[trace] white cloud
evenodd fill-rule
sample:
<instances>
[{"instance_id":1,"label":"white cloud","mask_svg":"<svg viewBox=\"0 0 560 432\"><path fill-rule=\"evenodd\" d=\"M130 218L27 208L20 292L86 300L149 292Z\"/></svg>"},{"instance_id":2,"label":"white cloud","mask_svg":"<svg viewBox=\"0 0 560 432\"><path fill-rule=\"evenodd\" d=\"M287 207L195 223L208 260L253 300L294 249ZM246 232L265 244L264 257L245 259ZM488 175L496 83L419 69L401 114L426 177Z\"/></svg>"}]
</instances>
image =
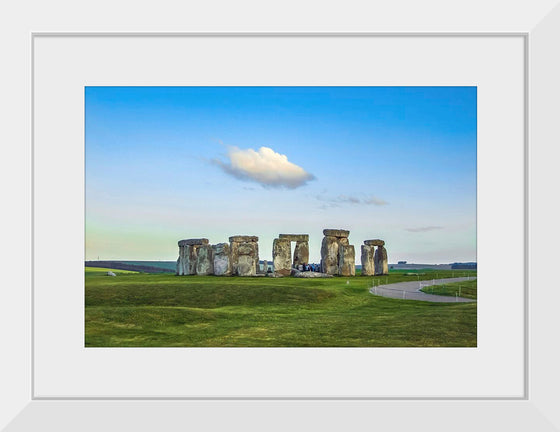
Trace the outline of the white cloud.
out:
<instances>
[{"instance_id":1,"label":"white cloud","mask_svg":"<svg viewBox=\"0 0 560 432\"><path fill-rule=\"evenodd\" d=\"M236 147L228 147L227 161L213 160L213 162L219 166L227 173L239 179L257 182L266 187L283 187L293 189L304 185L315 177L296 164L289 162L287 156L276 152L270 148L266 147L261 147L256 151L252 149L240 149Z\"/></svg>"},{"instance_id":2,"label":"white cloud","mask_svg":"<svg viewBox=\"0 0 560 432\"><path fill-rule=\"evenodd\" d=\"M367 198L359 198L354 196L340 195L333 198L331 198L320 196L317 197L318 200L327 202L332 204L330 206L338 206L337 203L345 203L363 205L374 205L378 206L387 205L388 203L387 201L371 196Z\"/></svg>"},{"instance_id":3,"label":"white cloud","mask_svg":"<svg viewBox=\"0 0 560 432\"><path fill-rule=\"evenodd\" d=\"M441 226L424 226L426 227L409 228L405 228L406 231L413 232L426 232L430 231L443 229L443 227Z\"/></svg>"}]
</instances>

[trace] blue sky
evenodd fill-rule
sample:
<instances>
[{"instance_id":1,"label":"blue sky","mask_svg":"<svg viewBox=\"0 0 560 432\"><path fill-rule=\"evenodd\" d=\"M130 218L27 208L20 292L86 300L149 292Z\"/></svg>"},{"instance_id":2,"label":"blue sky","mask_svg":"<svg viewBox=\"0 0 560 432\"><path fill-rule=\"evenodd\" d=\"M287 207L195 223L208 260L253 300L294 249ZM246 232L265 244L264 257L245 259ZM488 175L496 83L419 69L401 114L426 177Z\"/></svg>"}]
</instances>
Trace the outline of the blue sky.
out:
<instances>
[{"instance_id":1,"label":"blue sky","mask_svg":"<svg viewBox=\"0 0 560 432\"><path fill-rule=\"evenodd\" d=\"M272 241L280 233L306 233L310 235L310 261L319 262L323 228L350 229L350 243L355 245L357 264L363 239L384 238L390 261L405 260L410 262L439 263L476 260L476 87L85 87L86 132L86 259L176 260L178 239L205 237L212 243L227 242L230 235L259 235L260 259L271 259Z\"/></svg>"}]
</instances>

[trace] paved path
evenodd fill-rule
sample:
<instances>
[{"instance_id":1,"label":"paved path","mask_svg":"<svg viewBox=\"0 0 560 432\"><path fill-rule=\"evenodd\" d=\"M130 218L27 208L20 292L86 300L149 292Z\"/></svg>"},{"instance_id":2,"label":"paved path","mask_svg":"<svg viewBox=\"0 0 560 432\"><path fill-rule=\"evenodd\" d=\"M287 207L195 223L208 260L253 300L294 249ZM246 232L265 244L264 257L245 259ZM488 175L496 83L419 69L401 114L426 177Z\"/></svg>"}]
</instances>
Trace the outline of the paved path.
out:
<instances>
[{"instance_id":1,"label":"paved path","mask_svg":"<svg viewBox=\"0 0 560 432\"><path fill-rule=\"evenodd\" d=\"M444 284L448 283L465 281L475 279L475 277L459 277L455 278L451 278L430 280L419 281L403 282L377 286L370 289L370 293L386 297L413 300L436 302L472 302L477 300L475 300L459 297L427 294L418 290L418 289L428 286Z\"/></svg>"}]
</instances>

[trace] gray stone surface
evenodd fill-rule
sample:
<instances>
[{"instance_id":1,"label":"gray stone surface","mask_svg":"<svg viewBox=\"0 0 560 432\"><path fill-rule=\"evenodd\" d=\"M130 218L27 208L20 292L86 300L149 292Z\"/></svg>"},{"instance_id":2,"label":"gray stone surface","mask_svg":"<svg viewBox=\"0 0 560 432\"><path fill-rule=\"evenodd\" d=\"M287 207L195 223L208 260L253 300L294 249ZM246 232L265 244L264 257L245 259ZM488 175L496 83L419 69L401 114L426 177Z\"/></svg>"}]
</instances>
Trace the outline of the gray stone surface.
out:
<instances>
[{"instance_id":1,"label":"gray stone surface","mask_svg":"<svg viewBox=\"0 0 560 432\"><path fill-rule=\"evenodd\" d=\"M193 245L191 246L185 246L186 250L185 271L185 275L196 275L196 268L198 248L202 245Z\"/></svg>"},{"instance_id":2,"label":"gray stone surface","mask_svg":"<svg viewBox=\"0 0 560 432\"><path fill-rule=\"evenodd\" d=\"M349 245L349 239L347 238L341 237L343 238L338 237L338 241L339 245L343 245L345 246Z\"/></svg>"},{"instance_id":3,"label":"gray stone surface","mask_svg":"<svg viewBox=\"0 0 560 432\"><path fill-rule=\"evenodd\" d=\"M364 244L366 245L373 246L384 246L385 242L385 241L378 239L373 239L371 240L364 240Z\"/></svg>"},{"instance_id":4,"label":"gray stone surface","mask_svg":"<svg viewBox=\"0 0 560 432\"><path fill-rule=\"evenodd\" d=\"M221 276L230 276L232 273L230 254L230 248L229 244L225 243L219 243L212 246L213 251L213 255L214 275Z\"/></svg>"},{"instance_id":5,"label":"gray stone surface","mask_svg":"<svg viewBox=\"0 0 560 432\"><path fill-rule=\"evenodd\" d=\"M108 276L116 277L116 274L114 272L110 271L108 271L107 273L107 277Z\"/></svg>"},{"instance_id":6,"label":"gray stone surface","mask_svg":"<svg viewBox=\"0 0 560 432\"><path fill-rule=\"evenodd\" d=\"M387 275L389 273L388 270L388 257L386 248L384 246L380 246L377 248L381 250L382 262L382 273L383 275Z\"/></svg>"},{"instance_id":7,"label":"gray stone surface","mask_svg":"<svg viewBox=\"0 0 560 432\"><path fill-rule=\"evenodd\" d=\"M309 235L307 234L279 234L279 238L282 239L287 239L291 241L309 241Z\"/></svg>"},{"instance_id":8,"label":"gray stone surface","mask_svg":"<svg viewBox=\"0 0 560 432\"><path fill-rule=\"evenodd\" d=\"M258 242L258 236L237 235L229 237L229 242L236 242L240 243L251 242Z\"/></svg>"},{"instance_id":9,"label":"gray stone surface","mask_svg":"<svg viewBox=\"0 0 560 432\"><path fill-rule=\"evenodd\" d=\"M252 276L256 275L254 258L248 255L239 255L238 262L238 267L237 265L238 270L237 272L238 276Z\"/></svg>"},{"instance_id":10,"label":"gray stone surface","mask_svg":"<svg viewBox=\"0 0 560 432\"><path fill-rule=\"evenodd\" d=\"M366 244L361 246L361 252L362 276L371 276L375 275L375 266L374 261L375 247Z\"/></svg>"},{"instance_id":11,"label":"gray stone surface","mask_svg":"<svg viewBox=\"0 0 560 432\"><path fill-rule=\"evenodd\" d=\"M377 246L374 257L375 269L375 275L384 275L388 274L388 263L387 252L384 246Z\"/></svg>"},{"instance_id":12,"label":"gray stone surface","mask_svg":"<svg viewBox=\"0 0 560 432\"><path fill-rule=\"evenodd\" d=\"M230 239L230 254L232 266L232 274L242 276L252 276L257 275L259 258L258 253L258 237L254 236L232 236Z\"/></svg>"},{"instance_id":13,"label":"gray stone surface","mask_svg":"<svg viewBox=\"0 0 560 432\"><path fill-rule=\"evenodd\" d=\"M349 232L348 230L336 229L324 229L322 233L326 236L337 237L347 237L349 236Z\"/></svg>"},{"instance_id":14,"label":"gray stone surface","mask_svg":"<svg viewBox=\"0 0 560 432\"><path fill-rule=\"evenodd\" d=\"M355 276L355 250L353 245L339 245L339 276Z\"/></svg>"},{"instance_id":15,"label":"gray stone surface","mask_svg":"<svg viewBox=\"0 0 560 432\"><path fill-rule=\"evenodd\" d=\"M176 275L192 275L196 274L197 248L201 245L184 245L179 247L179 256L177 261L176 270Z\"/></svg>"},{"instance_id":16,"label":"gray stone surface","mask_svg":"<svg viewBox=\"0 0 560 432\"><path fill-rule=\"evenodd\" d=\"M295 247L294 251L293 266L295 267L301 264L309 264L309 246L308 241L297 241Z\"/></svg>"},{"instance_id":17,"label":"gray stone surface","mask_svg":"<svg viewBox=\"0 0 560 432\"><path fill-rule=\"evenodd\" d=\"M239 256L243 255L247 255L253 257L257 256L258 252L255 247L256 243L249 242L247 243L240 243L238 247L238 252Z\"/></svg>"},{"instance_id":18,"label":"gray stone surface","mask_svg":"<svg viewBox=\"0 0 560 432\"><path fill-rule=\"evenodd\" d=\"M288 239L274 239L273 244L273 252L272 250L274 273L284 276L289 276L291 269L291 241Z\"/></svg>"},{"instance_id":19,"label":"gray stone surface","mask_svg":"<svg viewBox=\"0 0 560 432\"><path fill-rule=\"evenodd\" d=\"M197 250L196 273L198 275L209 275L214 273L213 256L213 250L211 245L208 244L204 245L199 245Z\"/></svg>"},{"instance_id":20,"label":"gray stone surface","mask_svg":"<svg viewBox=\"0 0 560 432\"><path fill-rule=\"evenodd\" d=\"M187 239L181 240L177 243L179 247L183 246L192 245L199 245L208 244L209 240L205 238L200 238L198 239Z\"/></svg>"},{"instance_id":21,"label":"gray stone surface","mask_svg":"<svg viewBox=\"0 0 560 432\"><path fill-rule=\"evenodd\" d=\"M321 249L321 262L322 272L327 274L334 275L338 274L338 260L339 243L337 237L329 236L325 236L323 239Z\"/></svg>"},{"instance_id":22,"label":"gray stone surface","mask_svg":"<svg viewBox=\"0 0 560 432\"><path fill-rule=\"evenodd\" d=\"M230 256L232 272L232 275L236 275L238 274L237 269L239 254L238 253L239 244L241 243L235 242L230 242Z\"/></svg>"}]
</instances>

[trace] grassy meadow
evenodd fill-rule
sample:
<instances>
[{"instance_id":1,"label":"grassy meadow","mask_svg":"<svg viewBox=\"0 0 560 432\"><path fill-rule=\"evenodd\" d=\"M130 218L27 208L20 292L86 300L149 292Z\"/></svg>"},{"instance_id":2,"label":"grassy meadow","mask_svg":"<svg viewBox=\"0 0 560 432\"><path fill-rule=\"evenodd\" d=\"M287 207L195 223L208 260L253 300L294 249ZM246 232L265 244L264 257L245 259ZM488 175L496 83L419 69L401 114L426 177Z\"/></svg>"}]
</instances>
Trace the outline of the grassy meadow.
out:
<instances>
[{"instance_id":1,"label":"grassy meadow","mask_svg":"<svg viewBox=\"0 0 560 432\"><path fill-rule=\"evenodd\" d=\"M148 274L114 270L116 277L106 276L107 269L85 268L85 347L472 347L477 345L477 303L467 303L436 303L385 298L371 295L368 290L374 285L404 281L476 275L476 271L430 271L391 271L388 276L370 277L340 277L320 279L193 276L177 276L169 274ZM474 295L476 299L476 280L474 284ZM463 296L469 296L468 291L462 291Z\"/></svg>"},{"instance_id":2,"label":"grassy meadow","mask_svg":"<svg viewBox=\"0 0 560 432\"><path fill-rule=\"evenodd\" d=\"M457 282L440 285L435 285L423 288L420 290L430 295L431 294L449 296L458 296L471 299L477 299L477 280L475 279L461 282Z\"/></svg>"}]
</instances>

